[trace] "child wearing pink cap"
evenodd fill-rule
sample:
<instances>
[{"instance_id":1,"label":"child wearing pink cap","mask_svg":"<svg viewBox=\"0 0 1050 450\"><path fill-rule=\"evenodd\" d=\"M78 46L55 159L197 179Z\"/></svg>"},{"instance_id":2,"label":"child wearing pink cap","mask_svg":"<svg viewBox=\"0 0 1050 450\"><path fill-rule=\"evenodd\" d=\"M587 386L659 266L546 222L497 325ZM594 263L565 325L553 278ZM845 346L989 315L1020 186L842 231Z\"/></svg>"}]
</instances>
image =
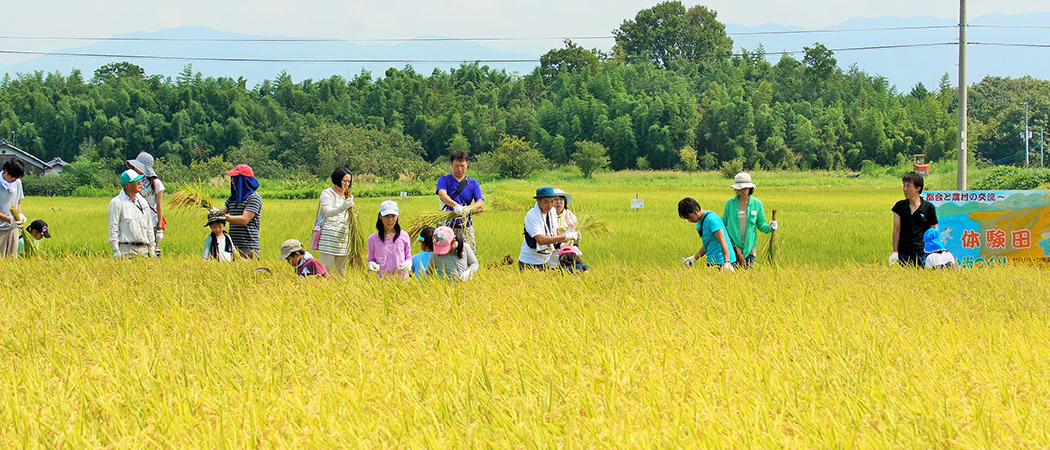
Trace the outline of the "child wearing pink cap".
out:
<instances>
[{"instance_id":1,"label":"child wearing pink cap","mask_svg":"<svg viewBox=\"0 0 1050 450\"><path fill-rule=\"evenodd\" d=\"M578 247L572 246L564 246L559 250L558 257L559 265L562 271L572 274L590 271L589 270L589 266L583 264L580 257L582 254Z\"/></svg>"},{"instance_id":2,"label":"child wearing pink cap","mask_svg":"<svg viewBox=\"0 0 1050 450\"><path fill-rule=\"evenodd\" d=\"M465 281L469 279L477 272L479 265L472 247L457 239L452 227L442 226L435 230L432 238L434 251L430 263L430 268L437 274L453 281Z\"/></svg>"}]
</instances>

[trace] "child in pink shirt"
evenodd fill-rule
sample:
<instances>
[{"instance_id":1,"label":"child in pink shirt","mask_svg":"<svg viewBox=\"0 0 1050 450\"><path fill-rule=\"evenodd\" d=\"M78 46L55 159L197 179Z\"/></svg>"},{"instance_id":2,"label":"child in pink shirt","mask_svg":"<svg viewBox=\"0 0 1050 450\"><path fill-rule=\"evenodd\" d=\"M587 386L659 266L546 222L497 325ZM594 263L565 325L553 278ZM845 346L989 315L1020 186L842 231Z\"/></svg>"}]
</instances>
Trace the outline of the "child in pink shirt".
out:
<instances>
[{"instance_id":1,"label":"child in pink shirt","mask_svg":"<svg viewBox=\"0 0 1050 450\"><path fill-rule=\"evenodd\" d=\"M381 277L395 273L405 280L410 276L412 260L411 253L411 243L408 233L401 230L398 219L399 215L399 208L397 202L388 199L381 204L378 219L376 225L377 233L372 234L367 240L368 250L368 269Z\"/></svg>"}]
</instances>

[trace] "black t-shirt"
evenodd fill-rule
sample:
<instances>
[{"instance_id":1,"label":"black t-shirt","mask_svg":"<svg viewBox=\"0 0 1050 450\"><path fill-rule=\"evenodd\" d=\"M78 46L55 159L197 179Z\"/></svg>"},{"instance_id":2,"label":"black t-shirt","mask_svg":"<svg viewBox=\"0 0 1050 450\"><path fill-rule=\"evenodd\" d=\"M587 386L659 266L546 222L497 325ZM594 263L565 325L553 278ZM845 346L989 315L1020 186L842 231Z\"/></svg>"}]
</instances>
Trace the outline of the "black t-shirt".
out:
<instances>
[{"instance_id":1,"label":"black t-shirt","mask_svg":"<svg viewBox=\"0 0 1050 450\"><path fill-rule=\"evenodd\" d=\"M920 198L920 205L912 214L908 199L899 201L893 206L892 211L899 216L901 225L898 246L898 253L903 254L923 253L924 245L923 235L931 227L938 224L935 207L932 203Z\"/></svg>"}]
</instances>

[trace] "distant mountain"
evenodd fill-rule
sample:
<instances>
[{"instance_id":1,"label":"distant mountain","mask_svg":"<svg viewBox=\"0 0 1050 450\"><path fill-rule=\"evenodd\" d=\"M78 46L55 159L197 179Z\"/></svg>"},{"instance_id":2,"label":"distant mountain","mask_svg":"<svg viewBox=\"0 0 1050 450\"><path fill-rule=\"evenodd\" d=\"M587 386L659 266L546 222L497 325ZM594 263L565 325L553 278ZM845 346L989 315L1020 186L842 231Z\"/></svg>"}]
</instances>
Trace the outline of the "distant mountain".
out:
<instances>
[{"instance_id":1,"label":"distant mountain","mask_svg":"<svg viewBox=\"0 0 1050 450\"><path fill-rule=\"evenodd\" d=\"M819 41L830 49L838 49L892 45L958 42L958 20L924 17L906 18L884 17L875 19L855 18L834 26L823 29L829 32L767 35L749 33L779 31L797 31L806 29L775 24L768 24L752 27L730 24L726 25L727 31L733 39L735 48L753 50L763 43L766 52L798 51ZM836 51L835 56L841 68L846 69L853 63L869 74L878 74L884 76L901 91L906 92L919 81L929 89L934 90L943 74L948 73L954 86L958 83L958 45L945 46L847 51ZM1050 48L1012 47L970 44L968 48L968 77L971 84L989 75L1016 77L1027 75L1050 80L1050 66L1045 61L1050 55ZM1050 24L1050 13L1030 13L1015 15L992 14L969 19L968 42L1050 44L1050 32L1045 29L986 28L980 26L1044 27ZM833 32L829 30L916 27L945 26L949 28L852 32ZM768 59L775 63L780 56L770 55ZM797 53L793 58L802 59L803 55Z\"/></svg>"},{"instance_id":2,"label":"distant mountain","mask_svg":"<svg viewBox=\"0 0 1050 450\"><path fill-rule=\"evenodd\" d=\"M846 69L853 63L866 72L884 76L903 93L920 81L933 91L944 73L948 73L953 85L957 83L958 50L956 45L848 51L843 49L889 45L955 43L959 39L956 20L924 17L907 18L884 17L872 19L855 18L815 33L747 34L777 31L814 31L772 23L753 27L725 24L736 49L755 50L761 43L767 52L798 51L818 41L834 51L840 67ZM59 52L128 55L254 59L337 59L401 61L410 60L438 60L444 63L411 64L417 72L428 75L436 68L458 67L463 61L488 60L538 60L540 54L506 53L476 42L462 41L416 41L391 44L362 44L347 42L199 42L174 41L100 41L81 47L55 50ZM307 63L192 61L193 69L207 76L245 77L250 87L285 70L297 81L341 75L350 78L368 69L376 78L382 76L388 67L405 68L405 62L367 63ZM1026 75L1050 80L1050 66L1044 62L1050 55L1050 48L971 45L969 49L969 76L971 84L988 75L1018 77ZM1050 44L1050 33L1045 29L984 28L977 25L1043 27L1050 23L1050 13L1030 13L1015 15L992 14L970 19L969 42ZM0 66L0 73L20 73L37 71L69 73L72 68L80 68L87 78L100 66L110 62L126 60L142 66L148 74L177 75L189 61L124 58L96 58L41 56L25 62ZM285 38L278 36L247 35L198 27L183 27L152 32L139 32L119 36L134 38L226 39ZM530 72L538 63L502 62L487 65L522 74ZM836 32L831 30L944 26L949 28L850 32ZM774 63L780 58L774 53L767 58Z\"/></svg>"}]
</instances>

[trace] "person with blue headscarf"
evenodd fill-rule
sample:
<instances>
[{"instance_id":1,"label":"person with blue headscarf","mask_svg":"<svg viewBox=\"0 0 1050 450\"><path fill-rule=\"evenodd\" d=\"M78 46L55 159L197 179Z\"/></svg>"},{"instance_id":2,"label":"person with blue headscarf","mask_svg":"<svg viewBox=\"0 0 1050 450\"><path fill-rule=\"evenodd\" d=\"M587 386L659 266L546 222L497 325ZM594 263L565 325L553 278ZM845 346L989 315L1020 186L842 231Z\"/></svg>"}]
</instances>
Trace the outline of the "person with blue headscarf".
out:
<instances>
[{"instance_id":1,"label":"person with blue headscarf","mask_svg":"<svg viewBox=\"0 0 1050 450\"><path fill-rule=\"evenodd\" d=\"M254 176L253 168L246 164L239 164L234 169L227 172L231 179L231 195L226 201L224 206L221 210L226 216L229 227L229 234L240 256L248 259L260 257L261 252L259 242L260 219L262 207L262 198L256 191L260 185Z\"/></svg>"}]
</instances>

